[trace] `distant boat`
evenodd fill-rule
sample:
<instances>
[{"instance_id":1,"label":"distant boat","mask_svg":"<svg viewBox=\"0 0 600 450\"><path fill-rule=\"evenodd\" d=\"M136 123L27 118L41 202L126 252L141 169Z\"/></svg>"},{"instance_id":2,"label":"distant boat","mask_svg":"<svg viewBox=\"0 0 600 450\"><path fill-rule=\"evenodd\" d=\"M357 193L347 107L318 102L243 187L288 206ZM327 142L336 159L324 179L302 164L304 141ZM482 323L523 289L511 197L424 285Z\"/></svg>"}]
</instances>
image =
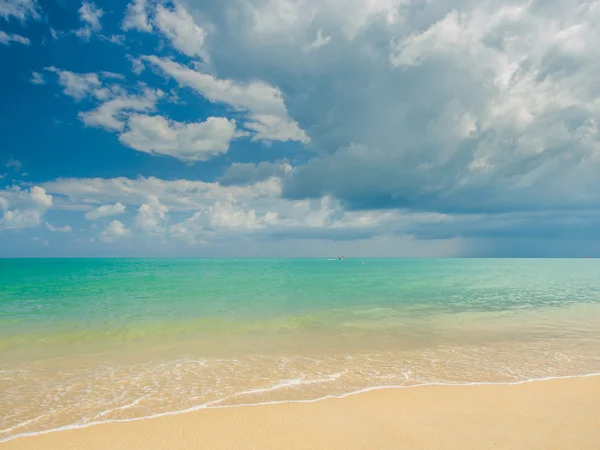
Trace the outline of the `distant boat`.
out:
<instances>
[{"instance_id":1,"label":"distant boat","mask_svg":"<svg viewBox=\"0 0 600 450\"><path fill-rule=\"evenodd\" d=\"M343 260L344 258L344 256L343 256L339 258L339 260Z\"/></svg>"}]
</instances>

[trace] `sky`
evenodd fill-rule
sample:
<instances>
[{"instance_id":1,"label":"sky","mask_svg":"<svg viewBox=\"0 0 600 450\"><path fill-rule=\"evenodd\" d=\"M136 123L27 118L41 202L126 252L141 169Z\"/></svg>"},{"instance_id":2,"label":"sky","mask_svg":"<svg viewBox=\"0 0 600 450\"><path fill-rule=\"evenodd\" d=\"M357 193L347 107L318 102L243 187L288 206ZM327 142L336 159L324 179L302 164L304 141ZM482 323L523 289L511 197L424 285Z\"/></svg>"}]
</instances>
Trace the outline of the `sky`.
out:
<instances>
[{"instance_id":1,"label":"sky","mask_svg":"<svg viewBox=\"0 0 600 450\"><path fill-rule=\"evenodd\" d=\"M514 1L416 0L196 0L158 1L0 0L0 257L320 257L335 256L390 257L578 257L600 255L600 27L600 1L547 0Z\"/></svg>"}]
</instances>

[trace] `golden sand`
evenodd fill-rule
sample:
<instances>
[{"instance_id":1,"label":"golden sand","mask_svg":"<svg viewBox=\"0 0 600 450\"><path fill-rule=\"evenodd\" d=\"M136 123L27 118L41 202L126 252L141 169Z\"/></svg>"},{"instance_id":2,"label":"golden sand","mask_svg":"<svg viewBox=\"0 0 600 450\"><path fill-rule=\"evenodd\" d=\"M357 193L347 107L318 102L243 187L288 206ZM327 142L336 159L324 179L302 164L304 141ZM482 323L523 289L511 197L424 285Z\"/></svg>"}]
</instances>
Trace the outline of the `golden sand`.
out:
<instances>
[{"instance_id":1,"label":"golden sand","mask_svg":"<svg viewBox=\"0 0 600 450\"><path fill-rule=\"evenodd\" d=\"M91 449L279 449L475 449L528 449L600 450L600 377L589 377L542 381L518 385L498 385L443 387L436 386L404 389L386 389L362 393L344 398L319 401L314 403L266 405L207 410L124 423L112 423L12 440L0 445L1 450L38 449Z\"/></svg>"}]
</instances>

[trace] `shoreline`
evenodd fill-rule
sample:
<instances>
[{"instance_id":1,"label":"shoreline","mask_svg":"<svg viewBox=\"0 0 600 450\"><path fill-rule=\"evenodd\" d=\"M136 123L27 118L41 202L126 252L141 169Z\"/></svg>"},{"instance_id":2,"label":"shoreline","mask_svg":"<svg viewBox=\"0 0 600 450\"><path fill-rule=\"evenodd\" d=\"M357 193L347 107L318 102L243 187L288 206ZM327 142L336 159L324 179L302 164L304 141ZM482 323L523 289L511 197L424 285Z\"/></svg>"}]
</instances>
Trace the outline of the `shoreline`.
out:
<instances>
[{"instance_id":1,"label":"shoreline","mask_svg":"<svg viewBox=\"0 0 600 450\"><path fill-rule=\"evenodd\" d=\"M98 441L96 447L94 435L103 436L102 430L110 428L118 434L124 433L129 435L128 429L151 429L150 435L159 440L162 433L169 434L168 428L181 428L181 423L194 422L196 416L224 416L224 422L233 419L235 423L240 417L251 416L259 429L264 415L267 423L274 410L281 410L276 416L290 411L295 414L300 410L311 409L317 411L332 409L330 405L348 404L350 410L361 404L360 409L373 407L373 400L385 398L420 397L426 402L432 401L431 393L439 391L445 396L453 397L458 404L465 395L472 396L475 392L488 391L490 395L497 391L507 391L509 398L516 391L547 391L541 397L548 398L567 389L577 391L573 401L577 400L583 401L587 398L600 398L600 373L557 377L549 377L511 382L480 382L456 384L446 383L433 383L409 386L383 386L367 388L337 396L330 396L314 399L266 402L250 404L215 406L199 405L185 410L160 413L143 417L102 421L79 425L70 425L43 431L18 434L0 441L0 447L4 449L55 448L78 448L69 444L85 435L87 448L119 448L106 446ZM590 448L600 448L600 404L595 408L589 405L589 412L596 422L597 427ZM165 448L160 446L154 447L153 440L145 441L140 437L147 435L146 431L128 444L127 448ZM171 448L189 448L185 441L173 442ZM218 440L212 441L211 448L231 448L225 443L221 447ZM397 409L396 413L402 413L402 401L391 409ZM489 395L484 395L475 402L485 402ZM549 389L552 385L561 385L561 390ZM568 405L564 405L557 409L557 413L561 412ZM157 430L159 424L165 429L164 433ZM190 425L194 430L202 423ZM375 408L373 415L380 414ZM590 389L596 393L590 395ZM496 418L502 420L502 416Z\"/></svg>"}]
</instances>

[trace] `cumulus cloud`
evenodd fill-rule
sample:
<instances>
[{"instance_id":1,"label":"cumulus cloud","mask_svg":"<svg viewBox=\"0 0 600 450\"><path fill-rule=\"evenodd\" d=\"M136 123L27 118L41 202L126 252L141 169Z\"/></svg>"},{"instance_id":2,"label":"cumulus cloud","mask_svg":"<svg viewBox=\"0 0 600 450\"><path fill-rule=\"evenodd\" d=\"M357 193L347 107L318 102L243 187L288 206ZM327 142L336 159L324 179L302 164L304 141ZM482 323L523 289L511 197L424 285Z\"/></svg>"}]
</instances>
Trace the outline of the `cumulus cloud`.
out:
<instances>
[{"instance_id":1,"label":"cumulus cloud","mask_svg":"<svg viewBox=\"0 0 600 450\"><path fill-rule=\"evenodd\" d=\"M85 215L86 220L95 221L105 217L121 214L125 212L126 208L124 205L118 202L114 204L104 205L100 206L91 211L87 212Z\"/></svg>"},{"instance_id":2,"label":"cumulus cloud","mask_svg":"<svg viewBox=\"0 0 600 450\"><path fill-rule=\"evenodd\" d=\"M225 231L225 236L230 236L231 232L248 231L258 230L277 220L277 214L268 212L263 215L258 215L254 209L246 209L232 201L224 203L218 201L202 211L197 212L191 217L170 227L169 231L172 236L191 244L199 243L203 244L215 237L217 237Z\"/></svg>"},{"instance_id":3,"label":"cumulus cloud","mask_svg":"<svg viewBox=\"0 0 600 450\"><path fill-rule=\"evenodd\" d=\"M44 189L38 186L33 186L30 191L30 196L35 205L39 206L39 207L47 209L51 207L53 201L51 195L48 195Z\"/></svg>"},{"instance_id":4,"label":"cumulus cloud","mask_svg":"<svg viewBox=\"0 0 600 450\"><path fill-rule=\"evenodd\" d=\"M35 19L39 19L39 6L36 0L0 0L0 16L7 20L13 17L19 20L23 21L29 18Z\"/></svg>"},{"instance_id":5,"label":"cumulus cloud","mask_svg":"<svg viewBox=\"0 0 600 450\"><path fill-rule=\"evenodd\" d=\"M46 83L46 82L42 74L39 73L34 71L32 74L31 83L37 85L42 85Z\"/></svg>"},{"instance_id":6,"label":"cumulus cloud","mask_svg":"<svg viewBox=\"0 0 600 450\"><path fill-rule=\"evenodd\" d=\"M154 56L146 56L146 60L158 67L168 75L174 78L180 85L192 88L212 102L219 102L227 104L236 110L246 110L258 113L284 115L286 111L281 92L277 89L263 82L257 81L245 84L225 79L218 79L209 74L196 71L188 67L171 60Z\"/></svg>"},{"instance_id":7,"label":"cumulus cloud","mask_svg":"<svg viewBox=\"0 0 600 450\"><path fill-rule=\"evenodd\" d=\"M52 232L61 232L65 233L73 231L72 230L71 226L66 225L68 226L56 227L54 226L48 222L45 223L45 224L48 230Z\"/></svg>"},{"instance_id":8,"label":"cumulus cloud","mask_svg":"<svg viewBox=\"0 0 600 450\"><path fill-rule=\"evenodd\" d=\"M174 9L165 8L162 4L158 4L156 9L155 22L159 30L168 38L175 49L186 55L191 57L204 55L203 48L205 37L205 31L197 25L192 17L182 5L175 4Z\"/></svg>"},{"instance_id":9,"label":"cumulus cloud","mask_svg":"<svg viewBox=\"0 0 600 450\"><path fill-rule=\"evenodd\" d=\"M94 73L88 73L82 74L56 68L56 67L51 66L44 69L57 74L59 84L64 88L63 93L73 98L78 101L93 93L101 87L102 83L99 78L98 74Z\"/></svg>"},{"instance_id":10,"label":"cumulus cloud","mask_svg":"<svg viewBox=\"0 0 600 450\"><path fill-rule=\"evenodd\" d=\"M3 213L0 223L0 229L11 229L30 228L39 226L42 222L43 217L47 211L53 205L53 197L47 193L44 188L38 186L34 186L28 190L23 190L18 187L3 191L0 191L0 208Z\"/></svg>"},{"instance_id":11,"label":"cumulus cloud","mask_svg":"<svg viewBox=\"0 0 600 450\"><path fill-rule=\"evenodd\" d=\"M78 11L80 20L86 24L86 25L74 32L79 37L85 40L89 40L93 32L99 32L102 28L100 21L101 17L105 14L103 10L95 5L95 3L84 0Z\"/></svg>"},{"instance_id":12,"label":"cumulus cloud","mask_svg":"<svg viewBox=\"0 0 600 450\"><path fill-rule=\"evenodd\" d=\"M86 126L103 128L109 131L123 131L130 115L135 112L150 112L155 110L156 104L165 94L159 89L152 89L142 85L137 94L130 94L118 84L107 84L115 81L122 81L125 77L121 74L105 71L99 73L75 73L53 67L47 67L46 70L57 73L59 84L64 87L64 93L78 101L88 97L102 102L93 110L81 112L77 115Z\"/></svg>"},{"instance_id":13,"label":"cumulus cloud","mask_svg":"<svg viewBox=\"0 0 600 450\"><path fill-rule=\"evenodd\" d=\"M406 223L403 229L407 228L409 221L406 214L402 215L387 211L351 212L345 211L338 201L330 197L314 200L291 201L281 198L281 183L275 175L263 180L262 180L240 186L184 180L167 181L154 178L142 178L135 180L123 178L109 179L67 179L46 183L45 188L64 199L60 207L72 209L78 205L85 205L91 201L100 202L117 199L138 209L134 225L148 234L162 234L191 243L207 242L245 235L279 236L289 238L306 238L317 236L321 238L346 238L371 235L377 230L390 232L398 228L403 216ZM292 169L282 162L280 167L272 172L283 173ZM166 226L168 212L177 216Z\"/></svg>"},{"instance_id":14,"label":"cumulus cloud","mask_svg":"<svg viewBox=\"0 0 600 450\"><path fill-rule=\"evenodd\" d=\"M125 78L125 76L121 74L113 72L107 71L101 71L102 76L105 78L109 79L124 80Z\"/></svg>"},{"instance_id":15,"label":"cumulus cloud","mask_svg":"<svg viewBox=\"0 0 600 450\"><path fill-rule=\"evenodd\" d=\"M206 242L236 233L263 236L365 238L372 236L408 235L421 239L541 235L558 237L597 236L597 206L600 201L600 150L599 53L598 47L600 10L597 2L576 0L557 2L407 2L403 0L257 0L212 2L187 0L184 6L151 6L138 0L128 6L129 28L165 34L176 51L195 58L205 51L211 60L184 64L178 60L149 55L136 60L134 70L140 72L145 64L235 114L236 124L258 141L293 141L309 145L311 150L294 156L294 167L285 162L234 163L214 182L149 178L65 179L46 183L42 186L59 199L61 208L120 202L134 210L151 209L150 194L169 210L169 221L157 221L163 234L193 242ZM109 105L107 113L95 124L119 133L122 142L138 150L191 161L225 152L235 126L207 132L205 123L175 122L151 109L111 108L110 101L134 94L110 91L101 86L82 87L78 92ZM196 32L196 39L182 39Z\"/></svg>"},{"instance_id":16,"label":"cumulus cloud","mask_svg":"<svg viewBox=\"0 0 600 450\"><path fill-rule=\"evenodd\" d=\"M347 40L353 41L363 32L374 25L393 25L397 23L404 6L408 3L404 0L349 0L342 3L336 0L252 0L236 5L239 9L237 26L245 26L250 33L250 38L265 41L271 41L285 37L302 35L307 36L307 30L315 29L315 24L326 23L336 26ZM314 34L308 33L313 40ZM195 4L201 2L190 1Z\"/></svg>"},{"instance_id":17,"label":"cumulus cloud","mask_svg":"<svg viewBox=\"0 0 600 450\"><path fill-rule=\"evenodd\" d=\"M282 178L291 173L292 167L287 161L271 163L266 161L257 164L249 163L234 163L228 167L218 180L223 186L232 185L245 185L252 184L266 180L272 177Z\"/></svg>"},{"instance_id":18,"label":"cumulus cloud","mask_svg":"<svg viewBox=\"0 0 600 450\"><path fill-rule=\"evenodd\" d=\"M131 234L131 230L125 227L123 223L117 220L113 220L100 234L99 239L107 243L112 243L121 239L129 237Z\"/></svg>"},{"instance_id":19,"label":"cumulus cloud","mask_svg":"<svg viewBox=\"0 0 600 450\"><path fill-rule=\"evenodd\" d=\"M106 101L93 110L79 113L79 116L85 125L92 127L100 127L110 131L122 131L125 127L127 119L132 112L149 112L154 110L156 106L156 102L165 94L159 90L145 89L144 93L140 95L132 95L126 94L118 95Z\"/></svg>"},{"instance_id":20,"label":"cumulus cloud","mask_svg":"<svg viewBox=\"0 0 600 450\"><path fill-rule=\"evenodd\" d=\"M22 210L7 210L3 211L3 216L0 220L0 229L16 229L37 227L41 222L42 213L38 210L34 209L26 209Z\"/></svg>"},{"instance_id":21,"label":"cumulus cloud","mask_svg":"<svg viewBox=\"0 0 600 450\"><path fill-rule=\"evenodd\" d=\"M102 35L98 36L103 40L120 46L125 46L125 35L121 34L114 34L110 35Z\"/></svg>"},{"instance_id":22,"label":"cumulus cloud","mask_svg":"<svg viewBox=\"0 0 600 450\"><path fill-rule=\"evenodd\" d=\"M122 23L122 28L124 31L135 30L146 32L152 32L153 29L148 16L148 5L146 0L133 0L127 7L125 16Z\"/></svg>"},{"instance_id":23,"label":"cumulus cloud","mask_svg":"<svg viewBox=\"0 0 600 450\"><path fill-rule=\"evenodd\" d=\"M61 209L76 209L92 202L108 202L118 199L137 211L132 227L151 235L160 234L163 239L201 245L227 242L249 236L255 239L268 241L317 239L334 241L370 239L379 236L406 236L418 240L470 238L511 238L526 236L571 239L600 237L600 216L591 211L583 216L556 215L552 212L534 211L519 213L495 213L451 214L384 208L365 210L349 210L333 196L310 199L294 200L282 198L280 180L274 175L265 180L236 186L185 180L166 181L154 178L66 179L45 183L43 187L63 200L54 207Z\"/></svg>"},{"instance_id":24,"label":"cumulus cloud","mask_svg":"<svg viewBox=\"0 0 600 450\"><path fill-rule=\"evenodd\" d=\"M136 75L140 75L145 69L145 67L142 61L138 58L136 58L130 55L126 55L131 64L131 69Z\"/></svg>"},{"instance_id":25,"label":"cumulus cloud","mask_svg":"<svg viewBox=\"0 0 600 450\"><path fill-rule=\"evenodd\" d=\"M162 35L166 37L175 49L185 55L192 57L208 58L204 45L206 34L205 30L196 24L195 20L182 4L176 2L168 7L161 2L151 5L145 0L134 0L128 5L122 27L123 31L134 30L145 32L151 32L156 28Z\"/></svg>"},{"instance_id":26,"label":"cumulus cloud","mask_svg":"<svg viewBox=\"0 0 600 450\"><path fill-rule=\"evenodd\" d=\"M173 211L195 211L206 207L217 201L228 201L233 198L242 203L249 201L254 198L265 198L280 197L281 187L279 180L273 178L246 186L222 186L218 183L178 179L179 180L165 180L153 177L142 177L135 179L120 177L116 178L63 178L41 184L49 192L62 197L62 207L71 209L77 205L88 206L91 201L97 204L110 204L120 202L126 205L140 205L147 202L148 195L153 195L158 198Z\"/></svg>"},{"instance_id":27,"label":"cumulus cloud","mask_svg":"<svg viewBox=\"0 0 600 450\"><path fill-rule=\"evenodd\" d=\"M165 230L164 226L168 219L167 214L169 210L167 206L163 205L155 195L149 195L146 203L142 204L139 209L135 221L135 226L148 234L162 234Z\"/></svg>"},{"instance_id":28,"label":"cumulus cloud","mask_svg":"<svg viewBox=\"0 0 600 450\"><path fill-rule=\"evenodd\" d=\"M31 44L31 41L27 38L20 35L14 34L8 34L4 31L0 31L0 43L5 45L9 45L12 42L17 43L28 46Z\"/></svg>"},{"instance_id":29,"label":"cumulus cloud","mask_svg":"<svg viewBox=\"0 0 600 450\"><path fill-rule=\"evenodd\" d=\"M328 0L255 1L246 2L236 16L222 16L223 11L231 11L231 4L203 10L208 18L221 23L219 39L210 42L211 64L222 79L260 79L279 89L290 117L310 136L311 147L319 153L307 165L299 164L285 181L283 195L291 199L334 197L350 210L383 209L470 214L534 210L586 210L598 204L598 125L600 118L596 72L598 68L598 29L593 25L600 17L600 7L593 1L490 3L441 2L355 1L343 5ZM205 82L180 66L167 65L163 59L161 68L182 84L206 92ZM317 51L306 52L320 29L335 37ZM189 1L200 9L200 2Z\"/></svg>"},{"instance_id":30,"label":"cumulus cloud","mask_svg":"<svg viewBox=\"0 0 600 450\"><path fill-rule=\"evenodd\" d=\"M165 73L175 79L181 86L191 88L212 102L224 103L236 111L244 111L248 113L247 120L244 124L245 127L255 132L253 138L261 140L310 142L304 131L289 116L280 90L262 81L253 81L249 83L243 83L228 79L218 79L211 75L197 71L168 59L148 56L146 60L159 68Z\"/></svg>"},{"instance_id":31,"label":"cumulus cloud","mask_svg":"<svg viewBox=\"0 0 600 450\"><path fill-rule=\"evenodd\" d=\"M189 123L181 123L169 120L161 116L134 115L128 121L129 130L120 135L119 139L124 144L139 151L154 154L171 156L186 161L204 161L214 156L226 153L229 148L229 143L236 135L236 121L217 117L209 117L205 122Z\"/></svg>"},{"instance_id":32,"label":"cumulus cloud","mask_svg":"<svg viewBox=\"0 0 600 450\"><path fill-rule=\"evenodd\" d=\"M104 13L102 9L97 7L93 2L89 2L84 0L79 10L80 21L81 20L85 22L90 26L92 30L97 31L101 30L102 27L100 23L100 19Z\"/></svg>"}]
</instances>

